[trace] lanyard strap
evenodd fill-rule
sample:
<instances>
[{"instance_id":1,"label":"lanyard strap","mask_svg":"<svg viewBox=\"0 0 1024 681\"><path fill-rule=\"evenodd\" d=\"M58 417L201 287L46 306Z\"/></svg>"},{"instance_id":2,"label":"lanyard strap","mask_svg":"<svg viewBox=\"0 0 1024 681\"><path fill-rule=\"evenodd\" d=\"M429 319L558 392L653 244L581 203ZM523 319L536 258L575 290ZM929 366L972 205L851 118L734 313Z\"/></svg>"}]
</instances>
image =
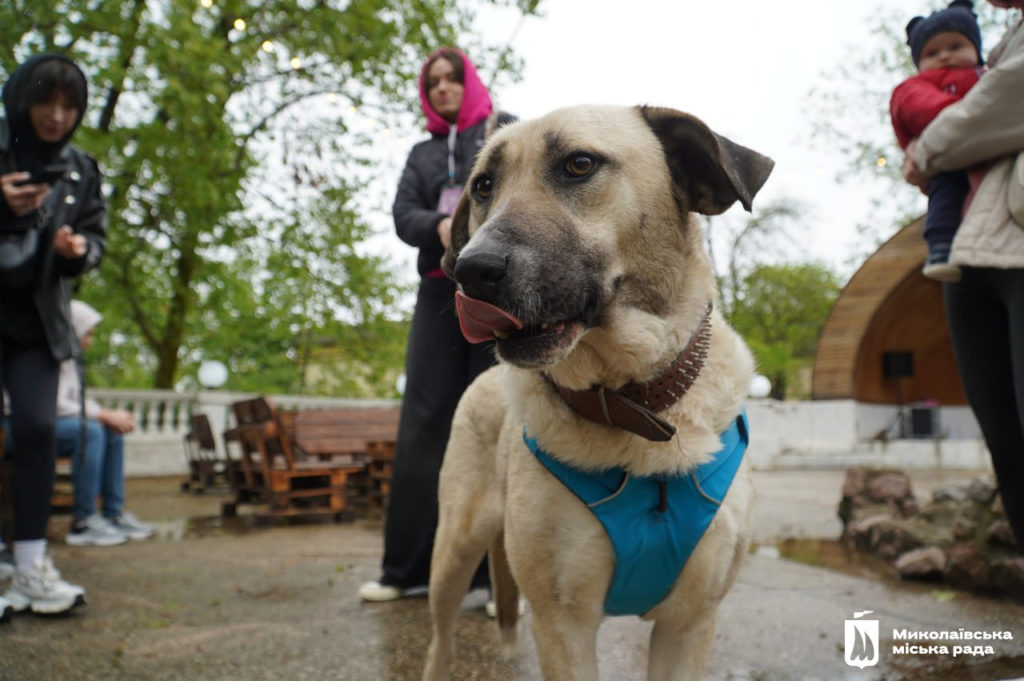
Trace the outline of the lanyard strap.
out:
<instances>
[{"instance_id":1,"label":"lanyard strap","mask_svg":"<svg viewBox=\"0 0 1024 681\"><path fill-rule=\"evenodd\" d=\"M455 175L456 169L455 154L457 131L457 125L454 124L450 126L447 142L448 150L448 186L455 186Z\"/></svg>"}]
</instances>

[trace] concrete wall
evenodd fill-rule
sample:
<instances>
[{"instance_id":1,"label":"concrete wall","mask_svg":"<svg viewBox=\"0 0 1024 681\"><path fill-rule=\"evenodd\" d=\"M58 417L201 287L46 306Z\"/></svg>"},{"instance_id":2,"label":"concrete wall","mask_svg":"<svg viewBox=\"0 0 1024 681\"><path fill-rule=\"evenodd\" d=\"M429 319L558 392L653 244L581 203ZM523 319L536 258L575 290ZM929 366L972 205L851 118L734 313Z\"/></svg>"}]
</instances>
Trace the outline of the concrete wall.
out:
<instances>
[{"instance_id":1,"label":"concrete wall","mask_svg":"<svg viewBox=\"0 0 1024 681\"><path fill-rule=\"evenodd\" d=\"M864 465L899 468L945 468L986 471L991 467L988 453L973 415L967 407L939 407L939 437L924 439L900 438L898 424L899 408L895 406L861 404L850 400L836 400L801 402L780 402L772 400L753 400L747 406L751 429L750 460L756 469L790 468L841 468L853 465Z\"/></svg>"}]
</instances>

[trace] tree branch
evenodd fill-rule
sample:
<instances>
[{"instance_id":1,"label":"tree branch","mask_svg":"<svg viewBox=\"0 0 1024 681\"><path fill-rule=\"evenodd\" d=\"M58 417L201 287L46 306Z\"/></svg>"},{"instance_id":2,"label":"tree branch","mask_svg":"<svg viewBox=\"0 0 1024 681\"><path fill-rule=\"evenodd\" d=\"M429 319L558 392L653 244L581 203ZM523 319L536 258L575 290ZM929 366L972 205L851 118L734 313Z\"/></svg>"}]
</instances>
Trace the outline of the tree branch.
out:
<instances>
[{"instance_id":1,"label":"tree branch","mask_svg":"<svg viewBox=\"0 0 1024 681\"><path fill-rule=\"evenodd\" d=\"M135 0L131 14L131 25L132 29L129 35L135 40L127 40L122 35L121 44L122 51L120 65L120 78L116 84L112 84L99 120L98 129L105 133L110 131L119 98L123 91L124 80L133 60L138 44L137 36L140 32L143 11L146 5L145 0Z\"/></svg>"},{"instance_id":2,"label":"tree branch","mask_svg":"<svg viewBox=\"0 0 1024 681\"><path fill-rule=\"evenodd\" d=\"M308 98L331 93L334 89L324 89L303 93L283 101L270 112L261 118L246 134L241 137L239 146L234 160L233 169L237 171L241 166L246 147L251 140L260 132L266 129L270 122L288 108Z\"/></svg>"}]
</instances>

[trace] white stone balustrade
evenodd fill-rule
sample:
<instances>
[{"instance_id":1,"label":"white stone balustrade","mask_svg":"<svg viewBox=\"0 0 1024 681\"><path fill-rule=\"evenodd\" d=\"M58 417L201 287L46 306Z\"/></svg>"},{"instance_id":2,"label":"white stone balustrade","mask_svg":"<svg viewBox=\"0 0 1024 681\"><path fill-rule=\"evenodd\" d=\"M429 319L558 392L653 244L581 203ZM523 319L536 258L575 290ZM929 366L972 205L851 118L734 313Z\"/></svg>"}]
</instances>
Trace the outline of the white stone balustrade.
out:
<instances>
[{"instance_id":1,"label":"white stone balustrade","mask_svg":"<svg viewBox=\"0 0 1024 681\"><path fill-rule=\"evenodd\" d=\"M894 405L866 405L847 400L800 402L782 402L766 399L750 399L747 406L751 429L750 463L757 469L796 468L839 468L851 465L888 466L903 468L947 468L989 470L988 454L970 410L965 407L941 408L942 436L932 439L878 439L876 435L891 425L899 409ZM219 450L223 453L222 432L233 425L229 404L256 395L211 390L194 393L154 390L116 390L93 388L88 395L107 407L129 409L134 413L138 429L126 437L126 474L130 476L187 475L188 470L183 441L192 413L205 413L209 418ZM297 395L272 395L268 397L280 410L337 407L395 406L396 401L313 397Z\"/></svg>"}]
</instances>

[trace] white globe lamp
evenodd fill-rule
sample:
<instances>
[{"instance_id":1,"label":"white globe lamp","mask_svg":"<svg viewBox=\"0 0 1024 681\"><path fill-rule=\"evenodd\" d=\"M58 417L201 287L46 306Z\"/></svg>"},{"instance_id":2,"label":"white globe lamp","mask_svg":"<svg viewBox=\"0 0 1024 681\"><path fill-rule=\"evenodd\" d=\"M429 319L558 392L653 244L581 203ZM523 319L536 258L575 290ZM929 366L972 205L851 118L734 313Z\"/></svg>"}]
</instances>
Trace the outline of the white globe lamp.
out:
<instances>
[{"instance_id":1,"label":"white globe lamp","mask_svg":"<svg viewBox=\"0 0 1024 681\"><path fill-rule=\"evenodd\" d=\"M762 399L768 396L771 392L771 381L765 376L757 373L751 380L748 389L748 395L753 398L758 399Z\"/></svg>"},{"instance_id":2,"label":"white globe lamp","mask_svg":"<svg viewBox=\"0 0 1024 681\"><path fill-rule=\"evenodd\" d=\"M205 360L200 364L197 375L200 384L205 388L210 390L218 388L224 385L228 377L228 372L227 368L222 362L215 360Z\"/></svg>"}]
</instances>

